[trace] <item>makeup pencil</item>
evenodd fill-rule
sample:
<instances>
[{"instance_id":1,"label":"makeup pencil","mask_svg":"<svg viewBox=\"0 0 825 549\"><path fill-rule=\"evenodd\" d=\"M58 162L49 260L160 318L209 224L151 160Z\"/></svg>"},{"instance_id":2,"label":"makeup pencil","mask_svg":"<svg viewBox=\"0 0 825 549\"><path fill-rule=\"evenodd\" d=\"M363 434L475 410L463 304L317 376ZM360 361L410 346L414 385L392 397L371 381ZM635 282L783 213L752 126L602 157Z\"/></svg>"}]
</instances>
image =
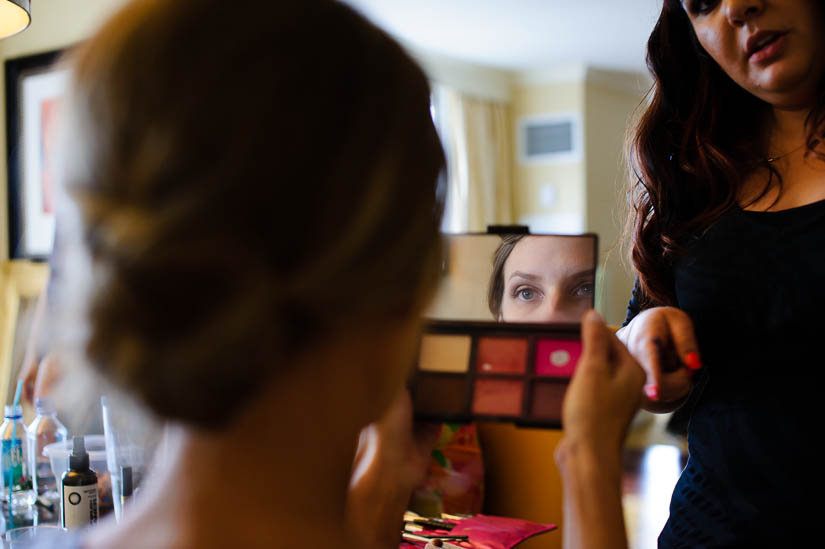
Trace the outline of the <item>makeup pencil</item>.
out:
<instances>
[{"instance_id":1,"label":"makeup pencil","mask_svg":"<svg viewBox=\"0 0 825 549\"><path fill-rule=\"evenodd\" d=\"M654 344L657 348L658 356L662 368L662 372L667 373L675 372L686 366L680 359L671 341L666 345L660 338L656 337L652 339Z\"/></svg>"}]
</instances>

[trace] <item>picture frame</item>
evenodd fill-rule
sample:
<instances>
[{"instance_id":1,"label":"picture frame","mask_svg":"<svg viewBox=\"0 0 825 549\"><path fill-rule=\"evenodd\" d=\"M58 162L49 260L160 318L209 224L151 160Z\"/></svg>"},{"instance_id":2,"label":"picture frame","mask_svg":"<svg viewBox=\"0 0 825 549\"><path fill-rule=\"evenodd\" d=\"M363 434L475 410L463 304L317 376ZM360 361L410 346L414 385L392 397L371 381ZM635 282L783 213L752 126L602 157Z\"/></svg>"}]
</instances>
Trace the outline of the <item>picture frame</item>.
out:
<instances>
[{"instance_id":1,"label":"picture frame","mask_svg":"<svg viewBox=\"0 0 825 549\"><path fill-rule=\"evenodd\" d=\"M5 60L8 192L8 223L9 255L10 259L28 259L47 262L53 248L55 228L55 184L50 152L54 139L54 129L58 106L65 92L68 81L68 71L54 65L63 50L56 50L38 54Z\"/></svg>"}]
</instances>

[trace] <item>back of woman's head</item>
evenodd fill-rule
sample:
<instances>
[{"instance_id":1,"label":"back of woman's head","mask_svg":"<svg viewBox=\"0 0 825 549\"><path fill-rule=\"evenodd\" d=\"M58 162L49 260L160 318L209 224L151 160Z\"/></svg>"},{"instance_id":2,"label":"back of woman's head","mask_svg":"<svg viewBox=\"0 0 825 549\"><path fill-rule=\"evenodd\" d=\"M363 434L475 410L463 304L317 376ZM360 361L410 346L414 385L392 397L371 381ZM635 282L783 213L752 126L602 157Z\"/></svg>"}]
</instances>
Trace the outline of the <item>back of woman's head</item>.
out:
<instances>
[{"instance_id":1,"label":"back of woman's head","mask_svg":"<svg viewBox=\"0 0 825 549\"><path fill-rule=\"evenodd\" d=\"M88 308L89 333L86 349L89 360L120 386L135 392L158 415L206 427L224 422L296 356L337 331L378 324L416 312L436 280L440 252L438 232L441 209L437 181L445 160L429 114L429 91L425 76L393 40L339 2L316 0L255 1L229 17L221 0L147 0L131 3L76 52L68 112L71 142L67 146L67 188L78 204L83 237L96 274Z\"/></svg>"}]
</instances>

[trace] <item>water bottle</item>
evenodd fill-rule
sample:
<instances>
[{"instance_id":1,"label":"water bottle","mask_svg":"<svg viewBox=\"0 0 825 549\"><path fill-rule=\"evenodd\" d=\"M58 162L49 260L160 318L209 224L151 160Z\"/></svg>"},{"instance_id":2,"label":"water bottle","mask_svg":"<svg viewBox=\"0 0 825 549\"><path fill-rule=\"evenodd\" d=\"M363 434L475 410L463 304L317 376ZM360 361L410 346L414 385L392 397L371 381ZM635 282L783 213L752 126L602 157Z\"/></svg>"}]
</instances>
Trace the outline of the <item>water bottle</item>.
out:
<instances>
[{"instance_id":1,"label":"water bottle","mask_svg":"<svg viewBox=\"0 0 825 549\"><path fill-rule=\"evenodd\" d=\"M3 502L11 502L11 512L28 511L30 506L34 501L34 493L32 489L32 482L28 472L27 447L27 430L22 420L22 406L6 405L4 411L4 421L0 429L0 439L2 443L2 451L0 458L2 473L2 488Z\"/></svg>"},{"instance_id":2,"label":"water bottle","mask_svg":"<svg viewBox=\"0 0 825 549\"><path fill-rule=\"evenodd\" d=\"M49 458L43 454L43 449L46 445L67 440L68 432L66 428L58 419L51 401L46 398L38 398L35 403L37 415L28 428L28 445L29 469L33 482L33 489L35 494L44 498L53 504L60 500L58 482L53 473Z\"/></svg>"}]
</instances>

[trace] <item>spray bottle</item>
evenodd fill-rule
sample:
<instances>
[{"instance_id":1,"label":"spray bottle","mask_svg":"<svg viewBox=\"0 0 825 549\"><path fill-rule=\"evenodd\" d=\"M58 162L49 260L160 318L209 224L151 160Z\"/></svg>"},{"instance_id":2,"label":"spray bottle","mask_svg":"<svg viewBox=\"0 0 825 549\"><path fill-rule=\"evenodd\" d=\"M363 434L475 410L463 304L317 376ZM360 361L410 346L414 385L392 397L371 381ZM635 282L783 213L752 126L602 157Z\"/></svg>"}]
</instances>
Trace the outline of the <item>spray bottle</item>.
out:
<instances>
[{"instance_id":1,"label":"spray bottle","mask_svg":"<svg viewBox=\"0 0 825 549\"><path fill-rule=\"evenodd\" d=\"M69 459L69 469L62 475L61 524L64 529L76 529L98 522L98 482L97 475L89 466L89 455L85 447L85 442L83 436L75 436L73 440L73 449Z\"/></svg>"}]
</instances>

